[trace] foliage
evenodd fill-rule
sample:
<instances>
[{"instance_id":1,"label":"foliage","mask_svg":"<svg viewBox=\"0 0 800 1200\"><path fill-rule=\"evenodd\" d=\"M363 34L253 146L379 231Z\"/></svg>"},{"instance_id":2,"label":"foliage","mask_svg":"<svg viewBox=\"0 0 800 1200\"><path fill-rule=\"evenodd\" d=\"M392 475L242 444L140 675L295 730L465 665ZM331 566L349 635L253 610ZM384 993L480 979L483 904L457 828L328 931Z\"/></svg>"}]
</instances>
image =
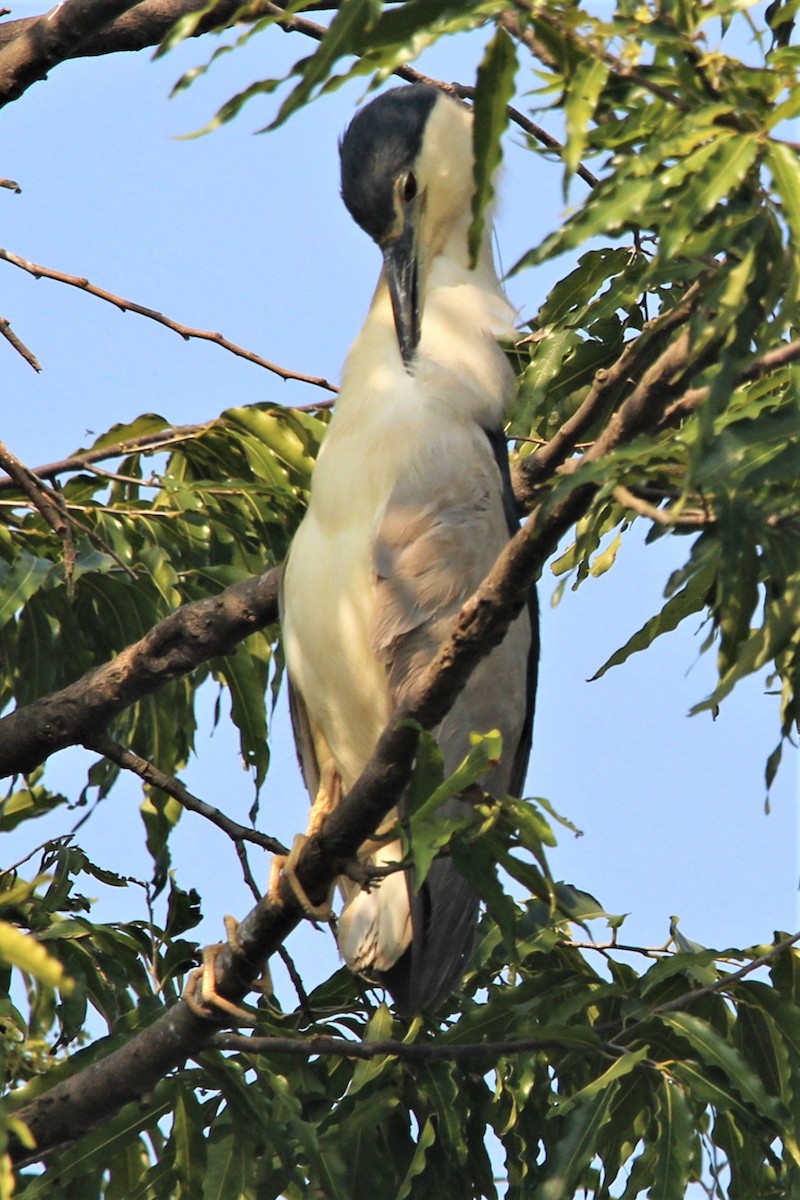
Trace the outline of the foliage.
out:
<instances>
[{"instance_id":1,"label":"foliage","mask_svg":"<svg viewBox=\"0 0 800 1200\"><path fill-rule=\"evenodd\" d=\"M489 45L476 78L476 233L489 200L512 83L520 106L558 116L566 138L561 152L539 148L528 113L521 116L532 147L574 194L581 164L591 164L597 183L518 265L519 271L564 253L567 266L514 355L520 380L509 432L518 440L518 470L541 525L574 510L574 541L554 567L575 585L611 567L620 539L637 520L649 523L650 538L681 535L686 561L667 583L664 607L607 662L604 671L700 613L708 622L707 649L716 649L719 682L699 707L718 707L745 675L764 671L780 693L778 744L766 767L768 786L800 714L799 392L800 161L786 129L800 108L792 0L751 13L739 0L618 0L614 11L586 3L519 4L341 0L319 47L296 64L276 122L357 72L379 83L438 37L485 26ZM699 1179L709 1195L752 1199L800 1194L800 956L782 932L771 945L719 952L674 938L658 951L618 946L619 918L551 876L544 848L554 844L547 801L478 803L474 824L436 822L431 800L478 779L492 753L479 742L457 781L442 781L433 751L419 757L408 845L423 874L434 852L452 853L486 901L478 948L461 992L442 1012L406 1025L343 969L287 1013L267 998L257 1004L257 1037L283 1039L254 1050L223 1038L39 1169L0 1172L0 1196L59 1197L405 1197L498 1195L487 1131L501 1148L507 1197L681 1197ZM177 607L279 564L300 516L325 417L262 405L228 410L204 426L178 431L156 414L113 428L93 445L116 460L111 477L76 468L55 493L71 528L71 543L21 489L0 492L2 709L51 694L121 651ZM131 885L90 862L76 844L48 844L30 880L21 864L0 874L3 1058L9 1100L3 1145L29 1146L15 1112L146 1027L174 1001L197 949L185 936L198 921L198 896L171 886L166 929L147 921L100 926L77 886L86 878ZM192 756L197 690L211 677L228 693L244 761L260 786L269 767L266 686L281 682L275 629L254 634L233 652L136 699L109 726L116 740L174 776ZM12 784L0 821L9 830L56 806L108 795L121 768L100 758L78 800L49 791L42 766ZM145 826L155 869L149 896L169 883L169 835L181 811L178 800L145 783ZM743 22L752 33L756 66L710 47ZM266 36L282 14L242 10L238 40ZM210 125L234 118L251 96L278 88L271 78L241 89ZM603 951L575 944L587 922L601 919L613 930ZM355 1047L395 1039L373 1058L352 1058L324 1038L345 1039ZM179 22L164 49L197 29L197 13ZM87 1044L100 1020L108 1035Z\"/></svg>"}]
</instances>

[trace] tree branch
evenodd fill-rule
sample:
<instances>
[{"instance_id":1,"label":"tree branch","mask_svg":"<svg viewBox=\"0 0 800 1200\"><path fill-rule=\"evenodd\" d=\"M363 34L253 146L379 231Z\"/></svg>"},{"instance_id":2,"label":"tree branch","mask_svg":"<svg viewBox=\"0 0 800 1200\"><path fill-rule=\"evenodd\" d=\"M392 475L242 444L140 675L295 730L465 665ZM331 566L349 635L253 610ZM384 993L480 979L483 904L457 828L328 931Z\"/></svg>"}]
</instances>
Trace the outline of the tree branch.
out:
<instances>
[{"instance_id":1,"label":"tree branch","mask_svg":"<svg viewBox=\"0 0 800 1200\"><path fill-rule=\"evenodd\" d=\"M516 466L514 473L515 494L520 504L528 508L535 495L537 485L551 476L574 452L586 431L608 413L618 401L625 387L650 364L663 346L666 338L689 319L700 296L701 286L697 280L688 289L678 305L646 323L639 337L627 344L617 360L610 368L597 371L589 392L574 414L566 420L552 438Z\"/></svg>"},{"instance_id":2,"label":"tree branch","mask_svg":"<svg viewBox=\"0 0 800 1200\"><path fill-rule=\"evenodd\" d=\"M172 797L186 810L202 816L222 831L235 843L249 842L274 854L285 855L290 851L277 839L234 821L217 808L189 792L177 779L168 775L151 762L124 747L107 734L102 733L90 736L82 743L85 747L102 755L124 770L131 771L146 783Z\"/></svg>"},{"instance_id":3,"label":"tree branch","mask_svg":"<svg viewBox=\"0 0 800 1200\"><path fill-rule=\"evenodd\" d=\"M33 472L38 478L51 479L62 474L80 471L94 463L127 456L140 450L153 452L174 446L204 431L211 422L203 424L189 424L170 428L160 432L123 440L115 444L83 452L33 468ZM0 476L0 490L15 488L19 485L11 475Z\"/></svg>"},{"instance_id":4,"label":"tree branch","mask_svg":"<svg viewBox=\"0 0 800 1200\"><path fill-rule=\"evenodd\" d=\"M800 340L794 340L767 352L755 359L741 373L739 382L748 382L790 363L800 359ZM710 396L710 387L705 386L688 389L665 410L661 423L664 428L677 424L684 418L692 414Z\"/></svg>"},{"instance_id":5,"label":"tree branch","mask_svg":"<svg viewBox=\"0 0 800 1200\"><path fill-rule=\"evenodd\" d=\"M119 52L133 52L159 44L175 23L181 17L205 8L207 0L143 0L143 2L128 5L125 11L69 49L63 58L98 56ZM46 16L35 16L0 23L0 47L4 47L20 38L29 36L32 30ZM219 0L212 13L203 18L194 36L199 36L223 22L231 19L241 6L241 0Z\"/></svg>"},{"instance_id":6,"label":"tree branch","mask_svg":"<svg viewBox=\"0 0 800 1200\"><path fill-rule=\"evenodd\" d=\"M385 1039L368 1042L357 1042L330 1036L314 1036L307 1039L218 1033L210 1039L210 1045L215 1049L253 1054L285 1054L306 1059L318 1056L333 1056L347 1059L366 1060L387 1056L393 1057L403 1062L420 1063L444 1061L453 1062L465 1059L494 1061L506 1055L531 1054L544 1049L574 1049L575 1038L532 1038L480 1043L439 1044L426 1042L409 1043L396 1039Z\"/></svg>"},{"instance_id":7,"label":"tree branch","mask_svg":"<svg viewBox=\"0 0 800 1200\"><path fill-rule=\"evenodd\" d=\"M45 278L74 287L113 305L123 312L131 311L159 323L187 340L196 339L212 342L235 355L264 368L286 381L302 382L335 393L339 389L325 378L306 375L286 369L230 341L220 333L188 327L155 310L116 295L91 283L85 278L64 273L32 262L0 247L0 258L32 275L37 279Z\"/></svg>"},{"instance_id":8,"label":"tree branch","mask_svg":"<svg viewBox=\"0 0 800 1200\"><path fill-rule=\"evenodd\" d=\"M96 737L117 713L163 686L168 680L188 673L200 664L225 653L249 635L276 621L280 568L274 568L263 575L232 585L217 596L186 604L161 621L139 641L123 650L110 662L58 692L23 707L0 720L0 777L29 772L58 750Z\"/></svg>"},{"instance_id":9,"label":"tree branch","mask_svg":"<svg viewBox=\"0 0 800 1200\"><path fill-rule=\"evenodd\" d=\"M0 318L0 333L9 343L25 360L36 372L41 372L42 368L37 358L33 353L12 330L10 323L7 318Z\"/></svg>"},{"instance_id":10,"label":"tree branch","mask_svg":"<svg viewBox=\"0 0 800 1200\"><path fill-rule=\"evenodd\" d=\"M50 68L74 54L80 45L137 4L138 0L62 0L49 12L33 20L23 28L18 30L16 36L0 50L0 107L17 99L33 83L44 78Z\"/></svg>"},{"instance_id":11,"label":"tree branch","mask_svg":"<svg viewBox=\"0 0 800 1200\"><path fill-rule=\"evenodd\" d=\"M72 589L75 561L75 551L70 520L60 496L51 492L34 473L11 452L4 442L0 441L0 464L28 498L47 524L61 541L64 557L64 569L67 588Z\"/></svg>"}]
</instances>

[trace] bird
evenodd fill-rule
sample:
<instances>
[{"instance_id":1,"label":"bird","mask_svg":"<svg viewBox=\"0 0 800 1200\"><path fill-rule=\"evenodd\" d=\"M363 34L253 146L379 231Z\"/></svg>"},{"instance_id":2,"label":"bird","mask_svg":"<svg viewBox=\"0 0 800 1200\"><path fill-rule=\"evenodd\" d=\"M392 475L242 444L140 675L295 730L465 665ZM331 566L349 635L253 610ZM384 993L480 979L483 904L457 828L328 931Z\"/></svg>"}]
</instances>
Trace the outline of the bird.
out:
<instances>
[{"instance_id":1,"label":"bird","mask_svg":"<svg viewBox=\"0 0 800 1200\"><path fill-rule=\"evenodd\" d=\"M365 323L347 355L335 408L313 473L309 504L289 549L282 582L281 621L296 749L313 804L308 833L315 831L359 777L391 716L413 698L415 686L448 634L462 605L478 586L519 524L512 491L503 424L514 376L498 340L513 338L515 313L503 293L494 267L488 224L474 264L468 246L473 190L472 112L467 105L430 84L416 84L384 91L355 115L340 142L341 196L353 219L379 246L384 263ZM448 857L440 857L418 891L410 868L386 870L377 886L339 879L345 903L336 928L340 953L351 970L388 989L401 1016L436 1010L457 988L472 948L479 912L477 893ZM435 734L447 773L453 772L470 748L470 733L500 729L505 749L482 783L490 794L521 796L530 749L538 657L538 616L535 592L500 644L480 662ZM395 812L359 854L373 868L390 868L402 861L401 841L384 836L398 821ZM469 801L456 797L441 809L443 815L467 810Z\"/></svg>"}]
</instances>

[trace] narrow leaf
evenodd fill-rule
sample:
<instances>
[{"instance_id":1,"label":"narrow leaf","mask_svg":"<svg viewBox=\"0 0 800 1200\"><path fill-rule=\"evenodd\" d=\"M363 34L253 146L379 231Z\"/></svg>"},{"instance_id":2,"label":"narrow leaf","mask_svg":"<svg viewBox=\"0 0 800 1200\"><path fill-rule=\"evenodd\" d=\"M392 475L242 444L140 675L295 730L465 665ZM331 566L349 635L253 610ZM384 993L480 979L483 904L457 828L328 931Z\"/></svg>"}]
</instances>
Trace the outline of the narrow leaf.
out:
<instances>
[{"instance_id":1,"label":"narrow leaf","mask_svg":"<svg viewBox=\"0 0 800 1200\"><path fill-rule=\"evenodd\" d=\"M488 45L483 59L478 68L474 106L473 136L475 189L472 199L472 219L468 236L470 259L473 264L477 261L483 237L484 215L494 196L494 177L502 158L501 138L508 123L507 105L514 92L514 80L517 64L515 47L510 36L499 26Z\"/></svg>"}]
</instances>

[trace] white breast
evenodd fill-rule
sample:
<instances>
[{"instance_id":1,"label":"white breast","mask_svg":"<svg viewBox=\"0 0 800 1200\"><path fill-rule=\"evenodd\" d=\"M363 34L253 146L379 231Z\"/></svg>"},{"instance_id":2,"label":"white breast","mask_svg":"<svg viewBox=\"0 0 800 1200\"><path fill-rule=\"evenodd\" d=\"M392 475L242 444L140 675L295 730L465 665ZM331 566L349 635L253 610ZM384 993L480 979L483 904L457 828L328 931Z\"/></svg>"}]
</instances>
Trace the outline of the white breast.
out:
<instances>
[{"instance_id":1,"label":"white breast","mask_svg":"<svg viewBox=\"0 0 800 1200\"><path fill-rule=\"evenodd\" d=\"M325 736L347 791L362 771L390 715L385 670L370 649L371 603L374 580L371 550L375 530L401 471L414 470L414 463L440 441L442 454L452 455L465 437L474 438L480 425L499 424L507 398L510 373L493 337L509 324L511 312L495 287L476 285L474 274L435 263L426 291L423 331L415 374L408 374L399 355L389 296L380 283L367 321L348 357L335 413L316 467L309 509L293 541L284 582L284 646L290 676L302 695L312 722ZM472 321L463 322L465 296ZM456 310L463 316L460 324L452 318ZM424 480L420 480L420 498L424 501Z\"/></svg>"}]
</instances>

